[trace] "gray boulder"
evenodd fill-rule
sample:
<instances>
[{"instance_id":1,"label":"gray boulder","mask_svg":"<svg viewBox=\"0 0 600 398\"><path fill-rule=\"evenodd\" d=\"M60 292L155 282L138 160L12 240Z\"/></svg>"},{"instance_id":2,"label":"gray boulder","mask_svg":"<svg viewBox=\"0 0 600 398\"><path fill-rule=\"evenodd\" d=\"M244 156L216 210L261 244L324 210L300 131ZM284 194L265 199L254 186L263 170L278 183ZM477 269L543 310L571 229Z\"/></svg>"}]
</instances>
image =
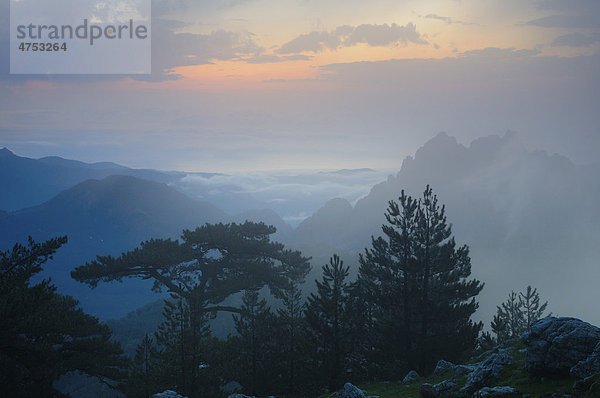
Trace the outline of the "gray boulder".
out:
<instances>
[{"instance_id":1,"label":"gray boulder","mask_svg":"<svg viewBox=\"0 0 600 398\"><path fill-rule=\"evenodd\" d=\"M464 365L457 365L445 360L439 360L434 371L434 375L440 375L445 373L449 373L455 376L459 376L473 372L476 366Z\"/></svg>"},{"instance_id":2,"label":"gray boulder","mask_svg":"<svg viewBox=\"0 0 600 398\"><path fill-rule=\"evenodd\" d=\"M471 393L484 387L494 380L499 378L502 370L513 363L513 357L504 353L495 353L490 356L478 364L478 366L469 375L465 385L461 391Z\"/></svg>"},{"instance_id":3,"label":"gray boulder","mask_svg":"<svg viewBox=\"0 0 600 398\"><path fill-rule=\"evenodd\" d=\"M500 387L485 387L481 389L474 393L474 398L492 398L490 397L499 398L505 398L518 397L522 395L515 389L511 387L507 386L502 386Z\"/></svg>"},{"instance_id":4,"label":"gray boulder","mask_svg":"<svg viewBox=\"0 0 600 398\"><path fill-rule=\"evenodd\" d=\"M161 393L154 394L151 398L187 398L183 396L172 390L165 390L165 391Z\"/></svg>"},{"instance_id":5,"label":"gray boulder","mask_svg":"<svg viewBox=\"0 0 600 398\"><path fill-rule=\"evenodd\" d=\"M348 382L344 386L339 396L341 398L366 398L364 392L360 389L352 384Z\"/></svg>"},{"instance_id":6,"label":"gray boulder","mask_svg":"<svg viewBox=\"0 0 600 398\"><path fill-rule=\"evenodd\" d=\"M235 394L231 394L226 398L256 398L252 396L247 396L243 394L237 393L233 393Z\"/></svg>"},{"instance_id":7,"label":"gray boulder","mask_svg":"<svg viewBox=\"0 0 600 398\"><path fill-rule=\"evenodd\" d=\"M581 362L585 362L593 353L595 348L600 340L600 328L575 318L563 318L547 317L535 323L527 333L522 338L527 347L525 362L525 367L530 373L541 375L569 375L571 369ZM586 373L587 365L582 365L574 371L581 374ZM589 366L593 365L592 361Z\"/></svg>"},{"instance_id":8,"label":"gray boulder","mask_svg":"<svg viewBox=\"0 0 600 398\"><path fill-rule=\"evenodd\" d=\"M600 341L594 349L591 355L589 355L587 359L578 363L570 369L570 374L576 377L584 379L596 374L600 373Z\"/></svg>"},{"instance_id":9,"label":"gray boulder","mask_svg":"<svg viewBox=\"0 0 600 398\"><path fill-rule=\"evenodd\" d=\"M416 380L420 377L418 373L414 370L410 370L412 371L409 371L402 381L402 383L410 383Z\"/></svg>"},{"instance_id":10,"label":"gray boulder","mask_svg":"<svg viewBox=\"0 0 600 398\"><path fill-rule=\"evenodd\" d=\"M451 380L446 380L434 385L428 383L424 383L421 387L420 391L421 397L426 398L437 398L441 397L454 395L458 387L457 383Z\"/></svg>"},{"instance_id":11,"label":"gray boulder","mask_svg":"<svg viewBox=\"0 0 600 398\"><path fill-rule=\"evenodd\" d=\"M242 385L236 381L231 381L220 387L220 389L225 393L232 394L243 389Z\"/></svg>"}]
</instances>

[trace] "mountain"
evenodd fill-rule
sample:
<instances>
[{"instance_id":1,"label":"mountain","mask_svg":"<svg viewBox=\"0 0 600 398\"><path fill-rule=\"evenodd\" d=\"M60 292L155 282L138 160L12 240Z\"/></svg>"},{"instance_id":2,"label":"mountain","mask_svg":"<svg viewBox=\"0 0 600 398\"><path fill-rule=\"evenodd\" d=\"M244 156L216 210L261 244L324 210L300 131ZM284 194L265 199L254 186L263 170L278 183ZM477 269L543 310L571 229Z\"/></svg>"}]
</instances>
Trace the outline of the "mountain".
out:
<instances>
[{"instance_id":1,"label":"mountain","mask_svg":"<svg viewBox=\"0 0 600 398\"><path fill-rule=\"evenodd\" d=\"M146 281L129 280L125 283L102 284L93 291L71 279L70 272L73 268L93 259L98 255L117 255L138 246L141 241L151 238L169 237L178 238L184 228L194 228L207 222L211 223L226 221L229 217L213 205L193 199L171 188L165 184L129 176L111 176L100 180L88 180L62 192L41 205L8 213L0 217L0 250L5 250L16 242L25 242L29 234L37 241L56 236L67 235L70 241L58 251L53 261L49 262L44 273L44 277L51 277L61 293L70 294L80 300L84 310L102 318L120 317L158 297L150 291L150 284Z\"/></svg>"},{"instance_id":2,"label":"mountain","mask_svg":"<svg viewBox=\"0 0 600 398\"><path fill-rule=\"evenodd\" d=\"M2 148L0 152L0 185L5 189L0 198L0 209L11 211L38 205L50 199L62 191L88 179L101 179L111 175L129 175L154 181L166 183L174 181L182 177L183 173L166 173L153 170L142 170L132 169L109 162L87 163L64 159L56 156L34 159L18 156L6 148Z\"/></svg>"},{"instance_id":3,"label":"mountain","mask_svg":"<svg viewBox=\"0 0 600 398\"><path fill-rule=\"evenodd\" d=\"M371 173L375 172L375 170L368 168L362 168L358 169L342 169L334 171L328 172L319 172L322 174L335 174L347 176L354 175L358 174Z\"/></svg>"},{"instance_id":4,"label":"mountain","mask_svg":"<svg viewBox=\"0 0 600 398\"><path fill-rule=\"evenodd\" d=\"M525 149L515 134L510 132L502 137L490 136L475 140L468 147L458 143L456 139L442 133L428 142L412 156L405 159L398 174L377 185L353 207L343 200L331 201L298 226L291 240L305 244L325 243L337 248L357 253L370 245L370 236L381 236L381 226L385 221L384 214L389 200L397 199L402 189L414 196L420 196L426 185L430 184L442 204L446 205L448 219L459 244L470 245L474 276L487 283L480 297L481 309L477 314L488 321L496 306L512 290L521 290L529 284L538 288L554 313L569 313L599 322L600 316L592 304L600 275L600 209L597 204L600 197L600 165L577 166L564 157Z\"/></svg>"},{"instance_id":5,"label":"mountain","mask_svg":"<svg viewBox=\"0 0 600 398\"><path fill-rule=\"evenodd\" d=\"M301 223L296 229L292 239L299 244L312 243L318 243L324 231L333 236L323 237L325 242L336 245L338 247L348 249L354 246L345 244L352 236L347 236L347 232L353 235L355 231L345 229L346 223L341 220L346 220L354 215L354 210L351 204L347 200L340 198L335 198L330 200L314 214Z\"/></svg>"}]
</instances>

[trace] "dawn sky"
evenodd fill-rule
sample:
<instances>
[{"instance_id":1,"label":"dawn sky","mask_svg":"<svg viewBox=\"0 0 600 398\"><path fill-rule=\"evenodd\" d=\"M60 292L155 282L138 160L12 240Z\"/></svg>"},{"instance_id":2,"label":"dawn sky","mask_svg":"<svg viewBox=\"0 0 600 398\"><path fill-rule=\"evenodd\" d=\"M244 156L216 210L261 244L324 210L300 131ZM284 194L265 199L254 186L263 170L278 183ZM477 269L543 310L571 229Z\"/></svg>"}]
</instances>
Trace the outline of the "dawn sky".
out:
<instances>
[{"instance_id":1,"label":"dawn sky","mask_svg":"<svg viewBox=\"0 0 600 398\"><path fill-rule=\"evenodd\" d=\"M578 163L595 162L600 148L600 17L600 3L594 0L469 1L303 0L154 1L153 6L153 75L145 77L109 76L8 76L8 0L3 0L1 12L0 144L23 156L57 155L87 161L112 160L129 166L201 171L368 167L398 169L404 157L442 130L466 143L479 136L517 131L528 148L562 153Z\"/></svg>"}]
</instances>

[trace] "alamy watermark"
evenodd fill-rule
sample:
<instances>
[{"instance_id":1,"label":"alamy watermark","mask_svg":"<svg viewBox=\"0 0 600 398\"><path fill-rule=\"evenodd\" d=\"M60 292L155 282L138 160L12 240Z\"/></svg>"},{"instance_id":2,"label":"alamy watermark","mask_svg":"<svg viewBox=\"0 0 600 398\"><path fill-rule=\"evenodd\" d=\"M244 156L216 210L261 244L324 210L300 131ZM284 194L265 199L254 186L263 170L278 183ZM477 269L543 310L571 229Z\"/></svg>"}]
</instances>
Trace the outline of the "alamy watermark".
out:
<instances>
[{"instance_id":1,"label":"alamy watermark","mask_svg":"<svg viewBox=\"0 0 600 398\"><path fill-rule=\"evenodd\" d=\"M150 0L10 0L10 23L11 27L10 50L10 72L17 74L151 74L151 11Z\"/></svg>"}]
</instances>

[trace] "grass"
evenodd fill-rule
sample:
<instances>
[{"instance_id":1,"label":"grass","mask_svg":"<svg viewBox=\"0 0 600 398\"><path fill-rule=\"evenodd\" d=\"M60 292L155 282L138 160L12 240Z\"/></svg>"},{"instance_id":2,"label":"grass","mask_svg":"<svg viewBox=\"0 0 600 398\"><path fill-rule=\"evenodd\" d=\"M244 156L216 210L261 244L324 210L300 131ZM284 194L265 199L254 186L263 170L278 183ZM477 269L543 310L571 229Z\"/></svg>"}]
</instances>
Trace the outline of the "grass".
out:
<instances>
[{"instance_id":1,"label":"grass","mask_svg":"<svg viewBox=\"0 0 600 398\"><path fill-rule=\"evenodd\" d=\"M514 360L513 364L503 370L499 379L490 386L509 386L532 398L540 398L556 393L560 396L567 394L573 397L586 398L600 397L600 393L574 394L573 387L576 379L570 377L562 378L540 378L532 376L524 369L525 347L522 342L514 342L508 347L513 349L510 353ZM382 398L411 398L420 397L420 388L423 383L436 384L445 380L455 380L461 389L466 384L467 376L454 377L448 371L447 373L433 376L422 377L411 383L403 384L392 382L383 382L363 384L359 386L367 396L378 396ZM480 355L467 363L472 364L482 360L498 350ZM466 397L466 395L456 394L455 397ZM596 381L600 386L600 374ZM329 397L328 394L322 397Z\"/></svg>"}]
</instances>

